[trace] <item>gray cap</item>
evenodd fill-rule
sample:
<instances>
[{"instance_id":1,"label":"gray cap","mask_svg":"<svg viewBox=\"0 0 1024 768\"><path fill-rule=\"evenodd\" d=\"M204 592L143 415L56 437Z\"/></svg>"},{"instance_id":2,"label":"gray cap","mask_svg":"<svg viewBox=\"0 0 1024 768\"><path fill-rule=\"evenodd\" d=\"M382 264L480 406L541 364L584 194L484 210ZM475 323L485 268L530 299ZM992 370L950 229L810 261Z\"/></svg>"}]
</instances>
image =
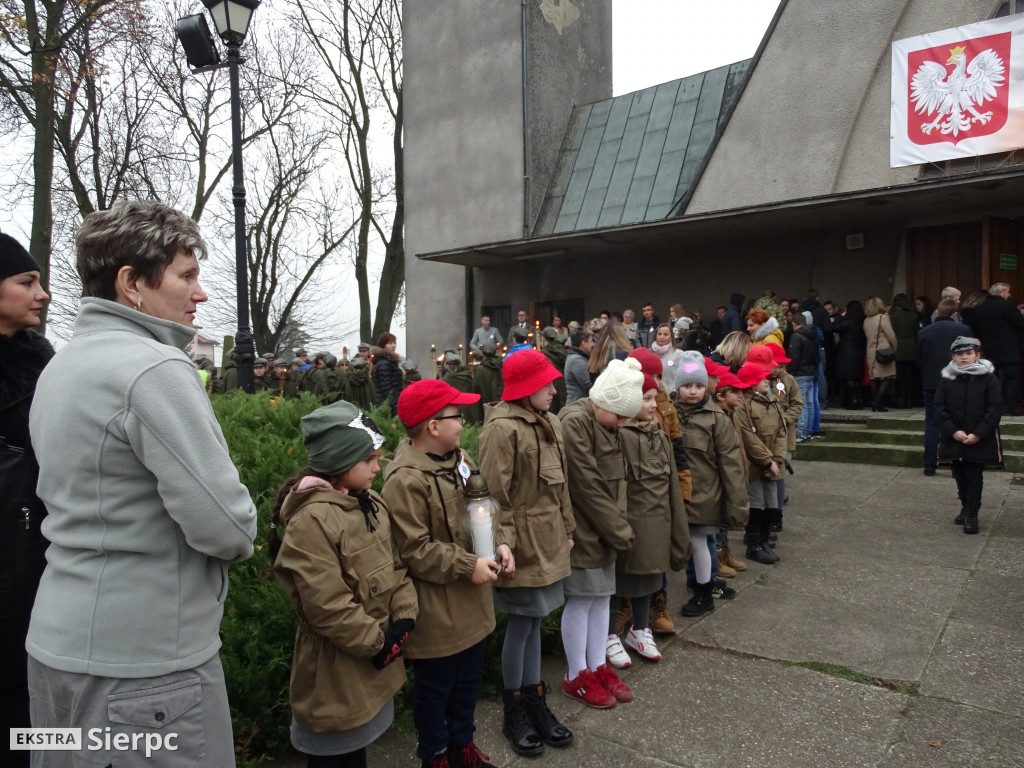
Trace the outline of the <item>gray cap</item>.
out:
<instances>
[{"instance_id":1,"label":"gray cap","mask_svg":"<svg viewBox=\"0 0 1024 768\"><path fill-rule=\"evenodd\" d=\"M457 353L453 351L449 350L444 353L444 357L445 363L456 363L461 364L462 360L461 356Z\"/></svg>"},{"instance_id":2,"label":"gray cap","mask_svg":"<svg viewBox=\"0 0 1024 768\"><path fill-rule=\"evenodd\" d=\"M546 326L542 331L542 335L549 340L554 340L558 338L558 332L554 327L550 326Z\"/></svg>"},{"instance_id":3,"label":"gray cap","mask_svg":"<svg viewBox=\"0 0 1024 768\"><path fill-rule=\"evenodd\" d=\"M363 367L367 365L366 359L359 357L355 357L350 360L350 367L354 368L358 368Z\"/></svg>"},{"instance_id":4,"label":"gray cap","mask_svg":"<svg viewBox=\"0 0 1024 768\"><path fill-rule=\"evenodd\" d=\"M358 351L369 351L371 347L370 343L364 342L360 342L357 347Z\"/></svg>"},{"instance_id":5,"label":"gray cap","mask_svg":"<svg viewBox=\"0 0 1024 768\"><path fill-rule=\"evenodd\" d=\"M275 354L271 352L267 352L260 356L269 362L274 360L275 358Z\"/></svg>"},{"instance_id":6,"label":"gray cap","mask_svg":"<svg viewBox=\"0 0 1024 768\"><path fill-rule=\"evenodd\" d=\"M274 367L286 367L289 365L289 361L285 358L277 358L273 363Z\"/></svg>"},{"instance_id":7,"label":"gray cap","mask_svg":"<svg viewBox=\"0 0 1024 768\"><path fill-rule=\"evenodd\" d=\"M417 364L413 361L409 359L405 359L400 365L401 369L408 371L413 371L418 370Z\"/></svg>"},{"instance_id":8,"label":"gray cap","mask_svg":"<svg viewBox=\"0 0 1024 768\"><path fill-rule=\"evenodd\" d=\"M981 342L976 338L964 336L958 336L953 342L950 348L952 353L969 349L981 348Z\"/></svg>"},{"instance_id":9,"label":"gray cap","mask_svg":"<svg viewBox=\"0 0 1024 768\"><path fill-rule=\"evenodd\" d=\"M261 367L268 367L269 363L265 358L259 357L254 362L254 368Z\"/></svg>"},{"instance_id":10,"label":"gray cap","mask_svg":"<svg viewBox=\"0 0 1024 768\"><path fill-rule=\"evenodd\" d=\"M484 343L480 345L480 350L487 356L492 356L496 355L497 351L497 345L493 342L484 342Z\"/></svg>"},{"instance_id":11,"label":"gray cap","mask_svg":"<svg viewBox=\"0 0 1024 768\"><path fill-rule=\"evenodd\" d=\"M297 357L296 357L292 359L291 364L296 364L300 366L300 367L304 365L305 365L305 363L301 358Z\"/></svg>"}]
</instances>

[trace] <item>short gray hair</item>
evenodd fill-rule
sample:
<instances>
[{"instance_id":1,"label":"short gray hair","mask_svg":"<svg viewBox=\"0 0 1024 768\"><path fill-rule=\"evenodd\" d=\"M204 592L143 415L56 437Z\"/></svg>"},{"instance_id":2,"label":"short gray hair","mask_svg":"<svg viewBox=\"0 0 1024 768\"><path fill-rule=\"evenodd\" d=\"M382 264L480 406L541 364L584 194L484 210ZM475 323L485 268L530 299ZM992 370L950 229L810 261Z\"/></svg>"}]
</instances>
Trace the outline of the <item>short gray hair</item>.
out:
<instances>
[{"instance_id":1,"label":"short gray hair","mask_svg":"<svg viewBox=\"0 0 1024 768\"><path fill-rule=\"evenodd\" d=\"M116 300L116 274L126 265L151 288L160 287L165 269L182 249L202 260L207 257L207 247L200 234L198 224L181 212L156 201L120 200L106 210L94 212L86 216L76 236L77 269L83 285L83 296Z\"/></svg>"},{"instance_id":2,"label":"short gray hair","mask_svg":"<svg viewBox=\"0 0 1024 768\"><path fill-rule=\"evenodd\" d=\"M1008 284L1000 282L1001 283L996 283L991 286L987 292L991 295L998 295L1004 291L1007 291L1011 288Z\"/></svg>"}]
</instances>

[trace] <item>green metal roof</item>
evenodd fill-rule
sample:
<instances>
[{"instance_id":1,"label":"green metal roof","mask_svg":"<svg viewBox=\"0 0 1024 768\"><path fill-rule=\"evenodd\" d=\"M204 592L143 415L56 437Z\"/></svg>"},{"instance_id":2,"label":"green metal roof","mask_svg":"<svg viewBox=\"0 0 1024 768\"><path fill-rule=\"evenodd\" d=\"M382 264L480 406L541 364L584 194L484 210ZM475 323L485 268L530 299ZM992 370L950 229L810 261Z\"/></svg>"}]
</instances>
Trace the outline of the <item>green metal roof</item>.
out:
<instances>
[{"instance_id":1,"label":"green metal roof","mask_svg":"<svg viewBox=\"0 0 1024 768\"><path fill-rule=\"evenodd\" d=\"M715 138L728 119L737 100L752 60L747 60L596 103L574 107L564 138L556 169L532 236L539 236L650 221L681 215L696 183Z\"/></svg>"}]
</instances>

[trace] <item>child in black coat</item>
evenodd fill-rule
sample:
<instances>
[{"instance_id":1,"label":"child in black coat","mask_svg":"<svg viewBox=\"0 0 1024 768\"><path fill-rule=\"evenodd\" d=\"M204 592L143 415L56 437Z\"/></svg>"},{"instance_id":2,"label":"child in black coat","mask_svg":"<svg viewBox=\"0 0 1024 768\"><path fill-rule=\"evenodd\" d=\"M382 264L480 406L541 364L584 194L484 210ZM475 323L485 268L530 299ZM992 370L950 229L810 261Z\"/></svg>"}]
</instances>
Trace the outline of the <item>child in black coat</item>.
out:
<instances>
[{"instance_id":1,"label":"child in black coat","mask_svg":"<svg viewBox=\"0 0 1024 768\"><path fill-rule=\"evenodd\" d=\"M952 472L957 485L962 510L953 522L962 526L965 534L978 534L978 515L982 494L984 465L1000 463L1002 458L998 429L1002 408L1000 384L993 372L995 367L988 361L981 358L980 342L975 338L960 336L951 345L952 362L943 369L935 397L935 411L941 434L938 459L952 461Z\"/></svg>"}]
</instances>

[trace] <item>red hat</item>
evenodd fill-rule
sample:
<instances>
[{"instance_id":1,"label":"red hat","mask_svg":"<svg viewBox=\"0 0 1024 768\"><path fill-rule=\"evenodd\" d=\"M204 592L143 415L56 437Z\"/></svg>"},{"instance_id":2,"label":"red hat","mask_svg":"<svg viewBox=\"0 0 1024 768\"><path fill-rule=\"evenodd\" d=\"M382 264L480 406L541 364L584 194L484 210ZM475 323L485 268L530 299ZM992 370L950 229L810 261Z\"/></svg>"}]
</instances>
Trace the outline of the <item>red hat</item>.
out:
<instances>
[{"instance_id":1,"label":"red hat","mask_svg":"<svg viewBox=\"0 0 1024 768\"><path fill-rule=\"evenodd\" d=\"M658 386L657 382L654 377L647 373L644 374L642 389L644 393L652 389L657 390Z\"/></svg>"},{"instance_id":2,"label":"red hat","mask_svg":"<svg viewBox=\"0 0 1024 768\"><path fill-rule=\"evenodd\" d=\"M755 363L748 362L743 365L736 374L736 377L740 383L739 386L743 389L749 389L768 376L768 372Z\"/></svg>"},{"instance_id":3,"label":"red hat","mask_svg":"<svg viewBox=\"0 0 1024 768\"><path fill-rule=\"evenodd\" d=\"M397 413L404 426L412 427L432 417L450 405L467 405L477 403L481 398L480 394L463 393L440 379L425 379L411 383L402 390L398 400Z\"/></svg>"},{"instance_id":4,"label":"red hat","mask_svg":"<svg viewBox=\"0 0 1024 768\"><path fill-rule=\"evenodd\" d=\"M737 389L741 389L745 388L739 378L730 371L722 373L719 377L719 380L716 389L726 386L730 386Z\"/></svg>"},{"instance_id":5,"label":"red hat","mask_svg":"<svg viewBox=\"0 0 1024 768\"><path fill-rule=\"evenodd\" d=\"M630 352L628 357L636 359L640 362L642 372L654 376L659 376L663 375L663 364L661 358L650 350L646 348L637 348Z\"/></svg>"},{"instance_id":6,"label":"red hat","mask_svg":"<svg viewBox=\"0 0 1024 768\"><path fill-rule=\"evenodd\" d=\"M526 349L506 358L502 368L504 388L501 400L514 401L534 394L562 375L552 364L546 355L536 350Z\"/></svg>"},{"instance_id":7,"label":"red hat","mask_svg":"<svg viewBox=\"0 0 1024 768\"><path fill-rule=\"evenodd\" d=\"M751 348L746 359L746 364L751 364L756 365L770 373L776 366L773 353L763 345L759 345Z\"/></svg>"},{"instance_id":8,"label":"red hat","mask_svg":"<svg viewBox=\"0 0 1024 768\"><path fill-rule=\"evenodd\" d=\"M782 346L774 342L767 343L769 344L763 345L772 350L774 361L777 365L788 363L792 361L786 355Z\"/></svg>"},{"instance_id":9,"label":"red hat","mask_svg":"<svg viewBox=\"0 0 1024 768\"><path fill-rule=\"evenodd\" d=\"M705 363L705 367L709 376L721 377L722 373L731 372L730 366L717 363L712 358L706 357L704 359Z\"/></svg>"}]
</instances>

